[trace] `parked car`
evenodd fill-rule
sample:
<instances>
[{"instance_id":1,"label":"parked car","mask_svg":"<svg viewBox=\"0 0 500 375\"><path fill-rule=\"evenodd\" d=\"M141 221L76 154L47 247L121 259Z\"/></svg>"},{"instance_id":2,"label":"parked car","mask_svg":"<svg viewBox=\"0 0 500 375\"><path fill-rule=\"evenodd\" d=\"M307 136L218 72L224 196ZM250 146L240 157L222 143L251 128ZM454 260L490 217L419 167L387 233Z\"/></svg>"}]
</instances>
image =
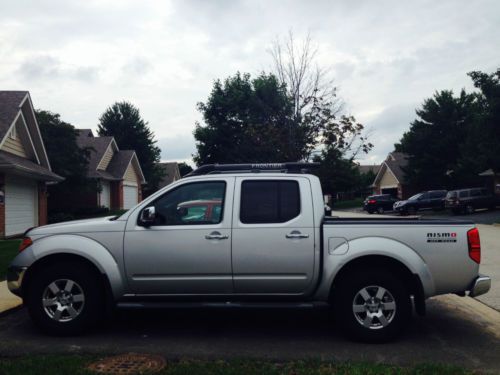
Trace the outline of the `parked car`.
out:
<instances>
[{"instance_id":1,"label":"parked car","mask_svg":"<svg viewBox=\"0 0 500 375\"><path fill-rule=\"evenodd\" d=\"M394 203L399 200L395 198L389 194L382 194L380 195L376 195L368 196L365 200L362 208L370 214L376 212L382 215L386 211L392 211Z\"/></svg>"},{"instance_id":2,"label":"parked car","mask_svg":"<svg viewBox=\"0 0 500 375\"><path fill-rule=\"evenodd\" d=\"M495 196L486 189L482 188L467 188L465 189L454 190L448 192L445 201L445 207L451 209L454 214L461 214L459 213L472 214L477 209L485 208L490 209L494 209L496 204L495 200Z\"/></svg>"},{"instance_id":3,"label":"parked car","mask_svg":"<svg viewBox=\"0 0 500 375\"><path fill-rule=\"evenodd\" d=\"M448 293L475 296L486 293L492 284L490 278L478 274L481 252L478 230L472 222L461 221L390 218L329 218L324 216L324 201L319 178L305 171L309 163L287 163L283 164L216 165L202 166L186 177L172 183L120 216L54 224L31 229L26 233L17 256L9 266L7 278L9 290L22 297L31 317L38 327L53 335L81 334L115 308L132 308L182 306L230 307L243 306L277 307L331 306L340 327L356 339L368 341L386 341L395 337L409 326L413 308L423 316L427 297ZM213 201L220 201L221 213L214 222L193 221L190 215L157 221L157 211L163 207L176 207L208 197Z\"/></svg>"},{"instance_id":4,"label":"parked car","mask_svg":"<svg viewBox=\"0 0 500 375\"><path fill-rule=\"evenodd\" d=\"M411 197L407 200L402 200L394 203L393 210L403 215L406 214L415 214L421 210L441 210L445 209L445 199L447 192L446 190L434 190L430 191L425 191L417 194Z\"/></svg>"}]
</instances>

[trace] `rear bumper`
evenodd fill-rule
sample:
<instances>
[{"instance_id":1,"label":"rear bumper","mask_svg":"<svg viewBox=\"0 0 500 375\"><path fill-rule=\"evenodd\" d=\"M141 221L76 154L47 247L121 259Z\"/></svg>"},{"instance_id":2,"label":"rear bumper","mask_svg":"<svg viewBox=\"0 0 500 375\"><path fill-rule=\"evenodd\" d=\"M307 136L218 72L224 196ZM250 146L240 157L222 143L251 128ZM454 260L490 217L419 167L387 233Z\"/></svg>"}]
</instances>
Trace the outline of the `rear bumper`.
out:
<instances>
[{"instance_id":1,"label":"rear bumper","mask_svg":"<svg viewBox=\"0 0 500 375\"><path fill-rule=\"evenodd\" d=\"M7 273L7 285L10 291L17 296L21 296L22 283L27 267L9 266Z\"/></svg>"},{"instance_id":2,"label":"rear bumper","mask_svg":"<svg viewBox=\"0 0 500 375\"><path fill-rule=\"evenodd\" d=\"M479 275L472 284L470 290L469 296L474 297L487 293L490 290L491 286L491 278L487 276L481 275Z\"/></svg>"}]
</instances>

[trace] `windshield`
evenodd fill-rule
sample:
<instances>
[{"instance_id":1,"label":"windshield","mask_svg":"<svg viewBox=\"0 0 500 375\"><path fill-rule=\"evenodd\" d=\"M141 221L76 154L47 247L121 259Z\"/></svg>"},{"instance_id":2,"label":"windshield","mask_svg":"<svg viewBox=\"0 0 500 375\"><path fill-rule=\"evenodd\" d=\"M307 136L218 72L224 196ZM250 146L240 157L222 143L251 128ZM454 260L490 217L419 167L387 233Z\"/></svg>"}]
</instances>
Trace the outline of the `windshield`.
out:
<instances>
[{"instance_id":1,"label":"windshield","mask_svg":"<svg viewBox=\"0 0 500 375\"><path fill-rule=\"evenodd\" d=\"M416 200L422 196L424 194L420 193L418 194L417 194L409 198L409 200Z\"/></svg>"}]
</instances>

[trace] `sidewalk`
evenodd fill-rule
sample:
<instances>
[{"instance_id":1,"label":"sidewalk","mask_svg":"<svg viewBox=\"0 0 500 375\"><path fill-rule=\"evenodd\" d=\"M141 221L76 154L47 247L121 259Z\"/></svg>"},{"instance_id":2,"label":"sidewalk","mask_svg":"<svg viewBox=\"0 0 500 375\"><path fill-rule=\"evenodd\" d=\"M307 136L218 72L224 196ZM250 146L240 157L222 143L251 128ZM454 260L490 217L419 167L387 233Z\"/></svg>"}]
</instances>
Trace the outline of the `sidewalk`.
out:
<instances>
[{"instance_id":1,"label":"sidewalk","mask_svg":"<svg viewBox=\"0 0 500 375\"><path fill-rule=\"evenodd\" d=\"M0 314L6 311L16 307L22 304L22 300L18 297L13 294L8 290L7 283L6 281L2 281L1 283L0 281Z\"/></svg>"}]
</instances>

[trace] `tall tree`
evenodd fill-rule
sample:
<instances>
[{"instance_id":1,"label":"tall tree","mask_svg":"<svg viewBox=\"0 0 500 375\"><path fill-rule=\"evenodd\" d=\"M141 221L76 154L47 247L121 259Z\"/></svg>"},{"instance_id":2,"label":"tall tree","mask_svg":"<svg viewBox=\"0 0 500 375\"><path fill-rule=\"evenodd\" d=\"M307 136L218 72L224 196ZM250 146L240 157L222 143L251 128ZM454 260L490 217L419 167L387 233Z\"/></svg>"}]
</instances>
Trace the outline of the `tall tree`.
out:
<instances>
[{"instance_id":1,"label":"tall tree","mask_svg":"<svg viewBox=\"0 0 500 375\"><path fill-rule=\"evenodd\" d=\"M471 78L476 88L480 90L479 97L479 109L475 124L475 130L478 135L476 144L480 144L487 168L491 168L498 173L500 173L500 152L497 151L500 144L500 67L494 73L489 74L478 71L473 71L468 74Z\"/></svg>"},{"instance_id":2,"label":"tall tree","mask_svg":"<svg viewBox=\"0 0 500 375\"><path fill-rule=\"evenodd\" d=\"M197 164L216 163L259 162L275 162L291 160L297 160L296 148L291 146L286 142L289 122L292 114L292 106L284 88L279 83L275 76L262 74L253 79L247 74L238 73L222 81L215 81L213 88L206 102L198 104L198 109L203 114L204 125L197 123L194 133L196 141L197 152L194 159Z\"/></svg>"},{"instance_id":3,"label":"tall tree","mask_svg":"<svg viewBox=\"0 0 500 375\"><path fill-rule=\"evenodd\" d=\"M160 158L161 150L156 145L153 132L149 128L148 124L140 115L139 109L127 101L115 103L104 112L99 118L98 133L102 136L113 136L115 139L120 149L128 149L135 150L145 177L147 184L144 190L149 191L156 189L162 177L162 170L158 165Z\"/></svg>"},{"instance_id":4,"label":"tall tree","mask_svg":"<svg viewBox=\"0 0 500 375\"><path fill-rule=\"evenodd\" d=\"M51 165L53 171L66 179L63 183L57 184L60 186L77 186L85 183L89 154L89 150L82 150L78 148L76 140L77 132L74 126L61 120L59 114L44 110L35 110L37 120L44 143Z\"/></svg>"},{"instance_id":5,"label":"tall tree","mask_svg":"<svg viewBox=\"0 0 500 375\"><path fill-rule=\"evenodd\" d=\"M442 188L450 188L465 183L473 176L477 176L479 166L468 168L460 167L460 160L464 161L464 151L477 108L477 94L467 94L463 89L456 98L451 91L439 91L431 98L425 100L421 109L415 110L418 118L411 123L409 131L404 133L400 143L395 145L397 150L409 154L408 165L405 170L409 183L421 189Z\"/></svg>"}]
</instances>

